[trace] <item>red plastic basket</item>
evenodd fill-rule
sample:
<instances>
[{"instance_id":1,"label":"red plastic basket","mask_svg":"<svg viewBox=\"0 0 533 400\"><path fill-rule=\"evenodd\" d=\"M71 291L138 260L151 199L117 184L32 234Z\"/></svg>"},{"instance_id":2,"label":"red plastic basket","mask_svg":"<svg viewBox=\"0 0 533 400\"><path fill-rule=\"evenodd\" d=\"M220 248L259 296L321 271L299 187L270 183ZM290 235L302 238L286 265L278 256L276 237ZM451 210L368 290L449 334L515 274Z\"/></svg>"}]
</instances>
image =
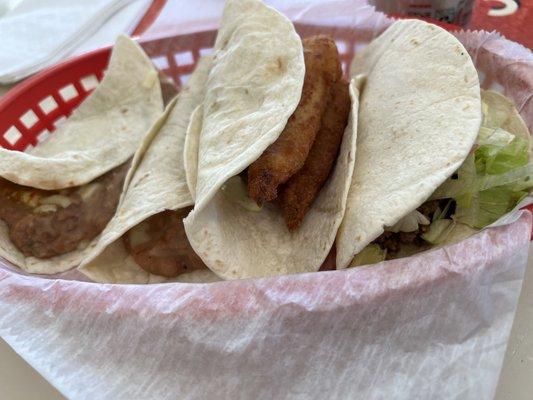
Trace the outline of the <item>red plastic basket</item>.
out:
<instances>
[{"instance_id":1,"label":"red plastic basket","mask_svg":"<svg viewBox=\"0 0 533 400\"><path fill-rule=\"evenodd\" d=\"M28 79L11 90L0 101L0 145L7 149L23 151L29 146L35 146L52 132L60 121L69 116L72 112L88 95L103 77L111 52L111 48L103 48L62 62ZM199 34L157 39L140 43L158 68L162 70L179 85L192 71L199 57L209 51L214 40L215 32L204 32ZM193 40L196 45L203 44L200 48L190 49L190 45Z\"/></svg>"},{"instance_id":2,"label":"red plastic basket","mask_svg":"<svg viewBox=\"0 0 533 400\"><path fill-rule=\"evenodd\" d=\"M12 150L24 151L30 146L35 146L53 132L60 121L69 116L82 100L86 98L102 78L111 52L111 48L103 48L62 62L28 79L11 90L0 101L0 146ZM139 43L157 67L168 75L178 87L185 82L200 57L210 53L216 36L215 30L170 37L157 38ZM356 50L352 33L348 30L331 27L297 24L296 29L304 36L334 31L333 36L338 46L345 73ZM449 24L446 29L457 28ZM528 208L533 211L533 206Z\"/></svg>"},{"instance_id":3,"label":"red plastic basket","mask_svg":"<svg viewBox=\"0 0 533 400\"><path fill-rule=\"evenodd\" d=\"M110 55L110 48L103 48L62 62L28 79L11 90L0 101L0 146L12 150L24 151L30 146L35 146L55 130L58 123L68 116L92 90L102 78ZM200 57L210 53L216 36L215 30L170 37L157 38L139 43L157 67L164 72L179 86L185 82ZM329 28L334 30L345 71L354 53L353 38L349 32L334 28ZM327 27L318 27L298 24L297 29L308 35L328 31Z\"/></svg>"}]
</instances>

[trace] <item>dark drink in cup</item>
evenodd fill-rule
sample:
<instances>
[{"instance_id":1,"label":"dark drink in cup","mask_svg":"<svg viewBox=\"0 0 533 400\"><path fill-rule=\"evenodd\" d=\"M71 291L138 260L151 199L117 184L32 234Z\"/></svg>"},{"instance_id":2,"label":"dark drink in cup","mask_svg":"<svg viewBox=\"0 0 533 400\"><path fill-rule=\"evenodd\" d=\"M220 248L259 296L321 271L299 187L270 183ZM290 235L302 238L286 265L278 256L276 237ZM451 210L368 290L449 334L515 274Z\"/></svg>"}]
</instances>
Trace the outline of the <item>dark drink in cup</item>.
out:
<instances>
[{"instance_id":1,"label":"dark drink in cup","mask_svg":"<svg viewBox=\"0 0 533 400\"><path fill-rule=\"evenodd\" d=\"M370 0L371 3L375 5L376 9L385 13L395 15L403 15L416 17L420 17L437 20L456 25L463 26L469 22L474 4L475 0Z\"/></svg>"}]
</instances>

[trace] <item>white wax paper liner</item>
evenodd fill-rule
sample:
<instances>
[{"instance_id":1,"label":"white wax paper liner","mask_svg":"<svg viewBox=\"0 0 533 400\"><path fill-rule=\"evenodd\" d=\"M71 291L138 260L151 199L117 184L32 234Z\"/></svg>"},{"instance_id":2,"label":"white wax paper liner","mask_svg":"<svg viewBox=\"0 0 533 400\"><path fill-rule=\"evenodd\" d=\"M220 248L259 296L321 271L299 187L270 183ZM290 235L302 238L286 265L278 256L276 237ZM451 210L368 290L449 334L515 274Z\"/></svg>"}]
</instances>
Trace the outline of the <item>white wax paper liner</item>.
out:
<instances>
[{"instance_id":1,"label":"white wax paper liner","mask_svg":"<svg viewBox=\"0 0 533 400\"><path fill-rule=\"evenodd\" d=\"M461 243L411 258L348 270L200 285L172 284L142 285L98 285L84 282L39 279L1 271L0 330L4 339L69 398L92 399L357 399L489 399L494 391L526 264L532 216L525 211L517 222L483 232Z\"/></svg>"},{"instance_id":2,"label":"white wax paper liner","mask_svg":"<svg viewBox=\"0 0 533 400\"><path fill-rule=\"evenodd\" d=\"M506 225L486 230L462 242L413 257L355 269L261 279L207 284L105 285L77 281L81 275L73 271L51 279L24 275L6 265L0 269L0 336L66 396L75 399L212 399L294 399L405 399L489 399L493 397L526 265L532 221L529 212L517 211L500 222ZM532 86L533 57L528 50L491 32L463 32L457 33L476 63L485 88L497 88L513 100L531 130L533 123ZM301 22L350 27L357 42L351 43L356 51L392 22L359 1L338 1L290 11L291 16ZM325 26L324 32L336 33Z\"/></svg>"}]
</instances>

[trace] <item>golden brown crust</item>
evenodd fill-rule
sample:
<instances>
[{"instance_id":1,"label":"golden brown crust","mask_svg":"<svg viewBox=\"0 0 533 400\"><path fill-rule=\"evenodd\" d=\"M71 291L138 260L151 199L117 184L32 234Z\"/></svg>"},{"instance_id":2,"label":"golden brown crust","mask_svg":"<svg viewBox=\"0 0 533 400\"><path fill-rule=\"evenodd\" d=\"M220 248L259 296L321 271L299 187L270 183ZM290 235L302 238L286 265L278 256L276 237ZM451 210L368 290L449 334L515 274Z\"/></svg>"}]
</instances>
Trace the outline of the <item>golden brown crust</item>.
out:
<instances>
[{"instance_id":1,"label":"golden brown crust","mask_svg":"<svg viewBox=\"0 0 533 400\"><path fill-rule=\"evenodd\" d=\"M285 128L277 140L265 150L261 156L248 168L248 188L249 196L259 204L274 200L277 196L278 186L285 182L303 166L320 127L321 119L325 110L333 83L340 78L341 73L339 57L335 43L331 38L324 36L317 36L303 40L305 65L306 69L301 99L299 105L289 119Z\"/></svg>"},{"instance_id":2,"label":"golden brown crust","mask_svg":"<svg viewBox=\"0 0 533 400\"><path fill-rule=\"evenodd\" d=\"M339 80L333 86L331 92L331 98L322 119L320 129L303 167L280 188L279 204L289 230L297 229L326 181L333 167L338 154L344 131L347 124L351 103L349 94L348 83L343 80Z\"/></svg>"}]
</instances>

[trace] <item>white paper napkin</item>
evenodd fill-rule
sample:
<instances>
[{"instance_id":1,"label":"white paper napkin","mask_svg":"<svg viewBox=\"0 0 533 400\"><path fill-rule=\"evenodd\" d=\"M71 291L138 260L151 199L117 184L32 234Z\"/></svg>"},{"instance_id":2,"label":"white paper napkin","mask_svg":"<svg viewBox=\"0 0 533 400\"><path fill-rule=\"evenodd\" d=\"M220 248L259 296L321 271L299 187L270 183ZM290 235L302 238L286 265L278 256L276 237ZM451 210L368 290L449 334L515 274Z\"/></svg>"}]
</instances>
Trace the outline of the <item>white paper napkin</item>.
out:
<instances>
[{"instance_id":1,"label":"white paper napkin","mask_svg":"<svg viewBox=\"0 0 533 400\"><path fill-rule=\"evenodd\" d=\"M12 9L4 14L0 21L0 83L10 83L30 75L70 54L82 44L82 50L92 47L103 40L111 42L117 34L126 29L131 29L131 21L138 21L139 15L145 11L150 2L145 0L97 0L89 2L82 0L24 0ZM96 34L96 41L91 40ZM122 29L117 33L117 27Z\"/></svg>"},{"instance_id":2,"label":"white paper napkin","mask_svg":"<svg viewBox=\"0 0 533 400\"><path fill-rule=\"evenodd\" d=\"M129 35L133 32L148 9L152 2L151 0L134 0L107 19L97 32L78 45L72 54L77 55L99 48L112 45L120 34L125 34Z\"/></svg>"}]
</instances>

